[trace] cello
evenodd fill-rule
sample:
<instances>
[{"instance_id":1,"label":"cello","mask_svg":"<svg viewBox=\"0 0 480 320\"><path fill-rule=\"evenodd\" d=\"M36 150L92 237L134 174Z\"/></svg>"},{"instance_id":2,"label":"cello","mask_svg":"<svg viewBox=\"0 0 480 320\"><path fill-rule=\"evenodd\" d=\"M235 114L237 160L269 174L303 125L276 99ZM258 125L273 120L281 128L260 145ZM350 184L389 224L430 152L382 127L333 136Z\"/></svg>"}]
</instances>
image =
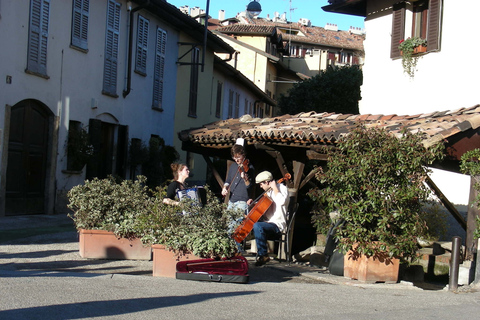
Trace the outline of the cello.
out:
<instances>
[{"instance_id":1,"label":"cello","mask_svg":"<svg viewBox=\"0 0 480 320\"><path fill-rule=\"evenodd\" d=\"M266 190L256 199L252 208L249 212L247 216L237 228L232 235L232 238L238 243L240 243L246 238L253 228L253 226L265 213L269 209L273 203L273 200L265 193L271 189ZM284 177L278 180L277 183L281 183L286 180L289 180L292 176L287 172Z\"/></svg>"}]
</instances>

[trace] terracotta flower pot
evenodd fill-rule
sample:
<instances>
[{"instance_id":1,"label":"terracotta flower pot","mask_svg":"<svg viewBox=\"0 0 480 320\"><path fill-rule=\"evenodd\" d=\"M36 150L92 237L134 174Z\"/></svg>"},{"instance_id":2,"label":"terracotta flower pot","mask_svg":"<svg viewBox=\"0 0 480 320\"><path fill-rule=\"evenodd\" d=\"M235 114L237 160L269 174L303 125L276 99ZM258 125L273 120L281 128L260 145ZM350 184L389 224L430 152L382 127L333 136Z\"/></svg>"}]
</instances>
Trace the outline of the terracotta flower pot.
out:
<instances>
[{"instance_id":1,"label":"terracotta flower pot","mask_svg":"<svg viewBox=\"0 0 480 320\"><path fill-rule=\"evenodd\" d=\"M400 260L396 258L390 258L388 253L380 253L374 256L368 257L361 254L360 255L356 254L353 251L349 251L344 257L344 277L368 283L382 282L387 283L395 283L398 281Z\"/></svg>"},{"instance_id":2,"label":"terracotta flower pot","mask_svg":"<svg viewBox=\"0 0 480 320\"><path fill-rule=\"evenodd\" d=\"M178 261L195 260L202 258L191 254L183 254L181 255L172 250L170 250L163 245L159 244L152 245L153 257L153 276L176 278L176 265Z\"/></svg>"},{"instance_id":3,"label":"terracotta flower pot","mask_svg":"<svg viewBox=\"0 0 480 320\"><path fill-rule=\"evenodd\" d=\"M116 259L120 260L124 259L129 260L151 260L152 252L151 247L143 245L139 239L133 239L117 238L112 232L101 230L91 230L79 229L79 253L82 258L103 259Z\"/></svg>"},{"instance_id":4,"label":"terracotta flower pot","mask_svg":"<svg viewBox=\"0 0 480 320\"><path fill-rule=\"evenodd\" d=\"M414 54L419 53L425 53L427 51L427 47L422 45L415 47L413 52Z\"/></svg>"}]
</instances>

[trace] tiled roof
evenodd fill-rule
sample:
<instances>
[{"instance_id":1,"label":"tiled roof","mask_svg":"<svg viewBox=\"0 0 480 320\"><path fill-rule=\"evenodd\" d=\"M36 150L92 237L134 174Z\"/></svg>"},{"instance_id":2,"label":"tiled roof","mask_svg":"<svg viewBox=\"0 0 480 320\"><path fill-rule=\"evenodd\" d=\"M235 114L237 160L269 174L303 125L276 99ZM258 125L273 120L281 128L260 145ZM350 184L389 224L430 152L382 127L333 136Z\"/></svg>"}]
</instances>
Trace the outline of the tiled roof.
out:
<instances>
[{"instance_id":1,"label":"tiled roof","mask_svg":"<svg viewBox=\"0 0 480 320\"><path fill-rule=\"evenodd\" d=\"M233 119L222 120L207 124L200 128L185 130L179 133L180 139L185 143L199 147L214 148L229 148L234 144L237 138L244 138L247 144L260 143L258 144L289 146L294 147L317 148L322 145L333 145L360 123L368 127L372 126L385 128L393 134L400 135L404 128L414 133L419 132L425 133L424 145L428 146L435 142L443 140L471 129L477 129L480 125L480 104L469 108L413 115L378 115L364 114L360 115L310 112L293 115L284 115L272 118L253 118L248 115Z\"/></svg>"},{"instance_id":2,"label":"tiled roof","mask_svg":"<svg viewBox=\"0 0 480 320\"><path fill-rule=\"evenodd\" d=\"M267 35L271 35L274 33L275 27L276 26L257 25L235 24L231 24L233 25L230 25L218 28L217 31L224 33L231 34L248 34Z\"/></svg>"},{"instance_id":3,"label":"tiled roof","mask_svg":"<svg viewBox=\"0 0 480 320\"><path fill-rule=\"evenodd\" d=\"M287 24L263 20L252 19L250 24L235 24L218 28L217 31L229 34L253 34L264 35L272 33L272 28L299 30L304 36L300 35L291 35L287 33L279 32L277 34L282 34L283 40L288 42L290 40L293 42L306 43L319 46L325 46L343 48L364 51L363 42L365 36L352 34L348 31L342 31L326 30L325 28L312 26L313 27L305 27L298 23L291 23Z\"/></svg>"}]
</instances>

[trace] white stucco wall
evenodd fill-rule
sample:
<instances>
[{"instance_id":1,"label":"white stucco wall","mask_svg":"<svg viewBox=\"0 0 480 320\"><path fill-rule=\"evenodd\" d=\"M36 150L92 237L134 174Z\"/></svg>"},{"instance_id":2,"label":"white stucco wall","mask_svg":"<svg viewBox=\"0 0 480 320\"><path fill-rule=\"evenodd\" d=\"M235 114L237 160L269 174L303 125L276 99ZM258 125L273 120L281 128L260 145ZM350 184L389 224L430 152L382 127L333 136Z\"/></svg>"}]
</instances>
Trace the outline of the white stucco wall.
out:
<instances>
[{"instance_id":1,"label":"white stucco wall","mask_svg":"<svg viewBox=\"0 0 480 320\"><path fill-rule=\"evenodd\" d=\"M92 118L116 124L128 126L129 138L139 138L146 142L154 134L164 138L167 144L172 145L175 134L173 129L177 70L176 60L178 56L178 31L144 10L138 12L149 20L149 47L146 76L135 73L132 66L131 91L125 99L122 95L126 82L128 39L127 27L128 15L126 1L118 0L121 5L120 30L117 75L117 98L102 94L105 47L105 36L107 1L99 0L90 1L88 36L88 52L83 52L71 47L72 1L52 1L50 5L47 58L47 71L48 79L26 73L30 4L28 0L20 1L2 1L0 9L0 43L2 43L0 53L0 104L2 108L0 114L0 131L5 132L5 105L13 106L24 99L34 99L45 105L59 121L58 139L48 143L58 145L58 154L49 164L54 171L52 182L58 190L67 190L84 180L85 170L80 174L65 173L66 166L65 145L68 129L69 120L81 121L85 127ZM152 109L153 74L155 42L157 25L167 31L167 52L165 66L163 113ZM138 21L135 17L133 57L135 60L135 39ZM11 84L6 83L7 76L11 78ZM6 171L5 161L1 167ZM2 154L8 150L1 149Z\"/></svg>"},{"instance_id":2,"label":"white stucco wall","mask_svg":"<svg viewBox=\"0 0 480 320\"><path fill-rule=\"evenodd\" d=\"M382 14L380 5L369 9L379 11L366 18L365 25L367 36L364 43L365 47L364 84L361 89L362 97L360 104L360 113L365 114L396 114L400 115L424 113L434 111L453 110L464 107L469 107L480 103L480 97L477 83L472 79L480 70L480 65L474 62L472 54L480 50L480 42L476 40L477 14L480 9L480 1L468 1L468 7L460 6L453 0L444 0L441 48L439 52L428 53L418 60L418 70L412 80L404 73L400 59L390 60L390 50L392 23L391 11L386 15Z\"/></svg>"},{"instance_id":3,"label":"white stucco wall","mask_svg":"<svg viewBox=\"0 0 480 320\"><path fill-rule=\"evenodd\" d=\"M367 36L364 43L365 49L365 64L363 68L364 81L361 90L360 113L365 114L383 114L412 115L436 111L455 110L464 107L470 107L480 103L480 95L475 77L480 71L480 65L474 62L474 53L480 50L480 42L476 40L477 15L480 10L480 1L469 1L467 7L458 5L458 1L450 0L444 0L441 40L441 48L439 52L432 52L425 55L420 58L417 65L418 70L413 79L404 74L400 59L391 60L390 55L392 21L391 8L385 5L386 1L369 1L368 15L365 24ZM453 204L467 204L471 177L435 169L431 178Z\"/></svg>"}]
</instances>

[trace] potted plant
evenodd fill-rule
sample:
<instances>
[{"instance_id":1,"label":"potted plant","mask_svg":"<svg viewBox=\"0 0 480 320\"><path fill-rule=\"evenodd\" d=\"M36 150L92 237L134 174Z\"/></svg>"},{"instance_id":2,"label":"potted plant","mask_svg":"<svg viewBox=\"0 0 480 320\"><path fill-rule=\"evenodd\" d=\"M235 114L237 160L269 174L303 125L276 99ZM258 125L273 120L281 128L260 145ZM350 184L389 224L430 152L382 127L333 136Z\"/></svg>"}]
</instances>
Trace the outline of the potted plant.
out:
<instances>
[{"instance_id":1,"label":"potted plant","mask_svg":"<svg viewBox=\"0 0 480 320\"><path fill-rule=\"evenodd\" d=\"M151 248L144 246L137 236L137 217L147 209L152 200L148 190L144 185L146 178L138 175L138 180L134 181L130 180L116 181L114 177L110 176L108 178L88 180L82 185L75 186L67 194L69 201L68 207L74 212L70 215L80 235L80 255L86 258L109 259L138 259L151 260Z\"/></svg>"},{"instance_id":2,"label":"potted plant","mask_svg":"<svg viewBox=\"0 0 480 320\"><path fill-rule=\"evenodd\" d=\"M380 128L367 128L359 126L338 142L337 152L331 152L326 171L317 173L316 178L327 186L323 191L322 202L326 204L328 212L337 210L345 221L341 229L337 231L336 236L339 241L339 248L345 255L345 276L365 281L398 281L398 262L408 262L415 259L418 248L416 237L425 233L425 224L419 214L422 202L426 200L430 193L427 187L423 182L428 172L427 166L442 156L443 144L437 144L427 148L423 146L421 135L403 132L399 138ZM361 259L370 259L370 263L380 262L384 265L393 265L397 269L392 273L396 278L373 280L367 275L350 275L348 268L350 263ZM379 275L386 274L382 270Z\"/></svg>"},{"instance_id":3,"label":"potted plant","mask_svg":"<svg viewBox=\"0 0 480 320\"><path fill-rule=\"evenodd\" d=\"M200 206L194 201L187 198L182 199L179 206L165 204L162 200L166 194L166 188L159 189L154 201L151 202L148 210L142 212L138 217L137 229L143 243L153 246L153 276L175 277L175 267L177 262L188 259L232 257L236 252L237 247L235 242L228 233L228 226L234 212L226 209L226 205L218 200L206 185L206 197L208 205Z\"/></svg>"},{"instance_id":4,"label":"potted plant","mask_svg":"<svg viewBox=\"0 0 480 320\"><path fill-rule=\"evenodd\" d=\"M418 61L418 56L415 56L416 53L426 52L427 44L427 40L423 39L419 37L412 37L400 41L399 45L399 49L401 53L402 59L402 66L404 70L409 76L413 78L416 70L416 66Z\"/></svg>"}]
</instances>

